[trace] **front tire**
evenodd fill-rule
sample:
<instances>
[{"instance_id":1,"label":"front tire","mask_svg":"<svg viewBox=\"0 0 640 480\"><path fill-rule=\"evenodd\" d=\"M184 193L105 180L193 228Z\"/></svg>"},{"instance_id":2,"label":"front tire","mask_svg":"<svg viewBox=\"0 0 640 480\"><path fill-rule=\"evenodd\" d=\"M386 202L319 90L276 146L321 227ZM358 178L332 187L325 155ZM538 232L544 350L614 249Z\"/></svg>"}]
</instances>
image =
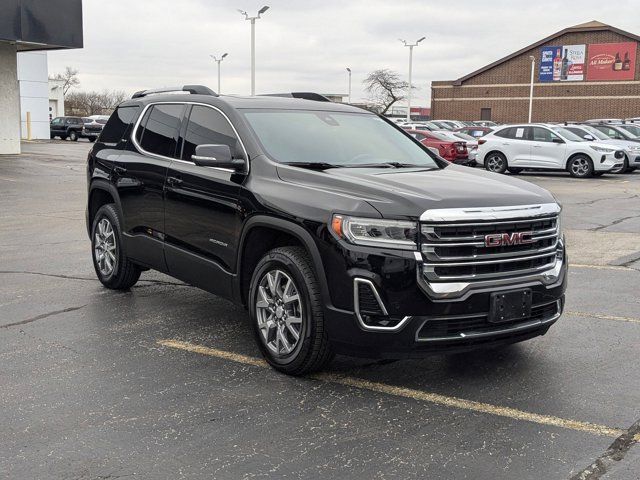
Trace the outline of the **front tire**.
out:
<instances>
[{"instance_id":1,"label":"front tire","mask_svg":"<svg viewBox=\"0 0 640 480\"><path fill-rule=\"evenodd\" d=\"M69 134L69 139L72 141L77 142L78 140L78 136L76 132L75 131L71 131Z\"/></svg>"},{"instance_id":2,"label":"front tire","mask_svg":"<svg viewBox=\"0 0 640 480\"><path fill-rule=\"evenodd\" d=\"M333 359L333 353L325 329L320 288L309 255L302 247L281 247L269 251L258 263L252 276L248 298L250 315L257 344L268 363L278 371L291 375L301 375L322 369Z\"/></svg>"},{"instance_id":3,"label":"front tire","mask_svg":"<svg viewBox=\"0 0 640 480\"><path fill-rule=\"evenodd\" d=\"M485 158L485 162L484 160L486 170L491 172L503 174L507 170L508 166L507 160L504 154L497 152L490 152Z\"/></svg>"},{"instance_id":4,"label":"front tire","mask_svg":"<svg viewBox=\"0 0 640 480\"><path fill-rule=\"evenodd\" d=\"M592 176L594 171L593 163L591 159L585 155L576 155L569 160L567 167L567 169L571 175L576 178L587 178Z\"/></svg>"},{"instance_id":5,"label":"front tire","mask_svg":"<svg viewBox=\"0 0 640 480\"><path fill-rule=\"evenodd\" d=\"M626 173L630 171L629 166L629 161L627 155L625 154L623 159L623 163L622 166L611 170L609 173L616 174L622 174Z\"/></svg>"},{"instance_id":6,"label":"front tire","mask_svg":"<svg viewBox=\"0 0 640 480\"><path fill-rule=\"evenodd\" d=\"M108 204L101 207L97 212L93 221L91 233L93 262L97 277L105 287L118 290L127 290L137 283L141 273L141 269L129 260L123 247L120 218L114 204Z\"/></svg>"}]
</instances>

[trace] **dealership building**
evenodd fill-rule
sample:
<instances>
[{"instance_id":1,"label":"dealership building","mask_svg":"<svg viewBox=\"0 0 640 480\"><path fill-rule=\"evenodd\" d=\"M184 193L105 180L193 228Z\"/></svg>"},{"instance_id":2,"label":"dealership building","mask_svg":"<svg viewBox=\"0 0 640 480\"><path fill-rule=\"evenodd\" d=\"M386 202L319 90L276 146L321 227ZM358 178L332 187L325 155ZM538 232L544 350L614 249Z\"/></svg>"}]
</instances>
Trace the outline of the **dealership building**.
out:
<instances>
[{"instance_id":1,"label":"dealership building","mask_svg":"<svg viewBox=\"0 0 640 480\"><path fill-rule=\"evenodd\" d=\"M501 122L526 122L528 118L532 68L533 72L533 90L532 121L543 122L577 121L596 118L627 118L640 116L640 66L636 60L639 36L596 21L592 21L565 29L453 81L433 81L432 86L431 115L433 119L490 120Z\"/></svg>"},{"instance_id":2,"label":"dealership building","mask_svg":"<svg viewBox=\"0 0 640 480\"><path fill-rule=\"evenodd\" d=\"M25 130L33 131L35 138L48 137L48 115L58 113L62 108L63 99L60 93L60 85L50 84L47 79L47 57L44 51L54 49L83 48L82 13L82 0L2 0L2 11L0 15L0 154L20 154L20 139L25 136Z\"/></svg>"}]
</instances>

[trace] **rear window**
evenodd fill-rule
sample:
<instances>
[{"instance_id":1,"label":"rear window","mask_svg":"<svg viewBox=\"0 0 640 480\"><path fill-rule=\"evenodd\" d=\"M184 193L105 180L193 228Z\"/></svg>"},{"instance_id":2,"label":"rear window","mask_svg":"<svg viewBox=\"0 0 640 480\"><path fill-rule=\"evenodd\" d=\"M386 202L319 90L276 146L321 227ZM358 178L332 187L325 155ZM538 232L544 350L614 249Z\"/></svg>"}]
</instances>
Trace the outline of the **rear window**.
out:
<instances>
[{"instance_id":1,"label":"rear window","mask_svg":"<svg viewBox=\"0 0 640 480\"><path fill-rule=\"evenodd\" d=\"M158 104L150 108L150 114L145 116L144 130L141 133L140 137L136 137L142 149L147 152L165 157L172 158L175 154L181 120L184 108L184 104Z\"/></svg>"},{"instance_id":2,"label":"rear window","mask_svg":"<svg viewBox=\"0 0 640 480\"><path fill-rule=\"evenodd\" d=\"M118 107L106 123L100 136L100 141L104 143L117 143L124 138L129 127L134 123L140 108L139 106L127 106L123 107Z\"/></svg>"}]
</instances>

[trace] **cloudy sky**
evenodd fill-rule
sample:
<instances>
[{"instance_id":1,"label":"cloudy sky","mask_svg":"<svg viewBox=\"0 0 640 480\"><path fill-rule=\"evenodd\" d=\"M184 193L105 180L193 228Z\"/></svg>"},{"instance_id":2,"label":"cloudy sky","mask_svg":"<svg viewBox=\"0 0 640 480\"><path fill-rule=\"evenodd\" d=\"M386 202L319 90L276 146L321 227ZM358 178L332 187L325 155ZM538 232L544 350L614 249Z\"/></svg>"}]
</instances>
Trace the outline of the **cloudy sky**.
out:
<instances>
[{"instance_id":1,"label":"cloudy sky","mask_svg":"<svg viewBox=\"0 0 640 480\"><path fill-rule=\"evenodd\" d=\"M493 0L486 2L471 0L434 1L430 0L341 0L304 1L279 0L84 0L84 49L49 53L49 73L61 72L67 65L80 70L81 90L121 89L130 94L138 89L196 83L217 87L216 67L209 55L229 54L222 64L222 92L248 94L250 90L250 25L236 10L240 8L254 14L264 4L272 7L256 25L257 48L256 93L306 90L327 93L347 93L347 66L353 70L353 101L365 99L361 82L369 71L388 67L407 77L408 51L397 39L402 38L413 41L422 36L428 37L414 52L413 84L418 87L414 104L428 106L431 80L454 79L566 27L595 19L634 33L640 33L640 17L636 15L638 0L620 0L604 6L602 0L561 1L553 0Z\"/></svg>"}]
</instances>

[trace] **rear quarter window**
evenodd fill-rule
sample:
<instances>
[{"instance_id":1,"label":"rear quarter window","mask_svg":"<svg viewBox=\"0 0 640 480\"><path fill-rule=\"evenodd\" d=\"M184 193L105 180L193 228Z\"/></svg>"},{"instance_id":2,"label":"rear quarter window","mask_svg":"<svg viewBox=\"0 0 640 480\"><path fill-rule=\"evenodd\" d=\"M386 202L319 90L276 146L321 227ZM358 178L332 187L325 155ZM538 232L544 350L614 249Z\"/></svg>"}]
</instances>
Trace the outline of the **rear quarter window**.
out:
<instances>
[{"instance_id":1,"label":"rear quarter window","mask_svg":"<svg viewBox=\"0 0 640 480\"><path fill-rule=\"evenodd\" d=\"M100 141L104 143L117 143L124 138L127 132L134 122L137 117L140 110L140 106L126 106L124 107L118 107L106 123L100 136Z\"/></svg>"}]
</instances>

